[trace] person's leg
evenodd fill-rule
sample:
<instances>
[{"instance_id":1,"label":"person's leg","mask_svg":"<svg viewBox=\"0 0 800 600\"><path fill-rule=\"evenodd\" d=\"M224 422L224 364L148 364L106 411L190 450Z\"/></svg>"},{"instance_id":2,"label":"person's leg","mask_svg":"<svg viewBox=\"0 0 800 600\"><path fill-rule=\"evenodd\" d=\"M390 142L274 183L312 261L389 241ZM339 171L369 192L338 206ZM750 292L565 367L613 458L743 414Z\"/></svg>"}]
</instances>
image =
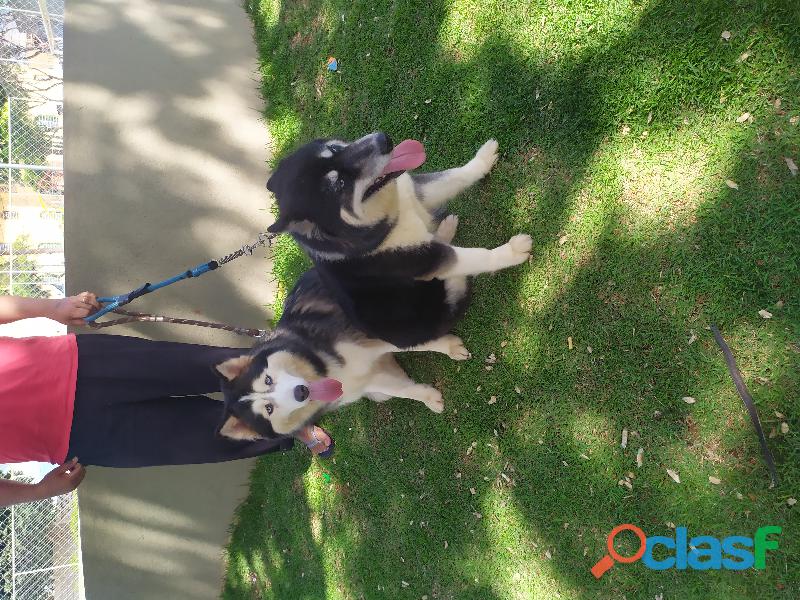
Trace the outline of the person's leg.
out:
<instances>
[{"instance_id":1,"label":"person's leg","mask_svg":"<svg viewBox=\"0 0 800 600\"><path fill-rule=\"evenodd\" d=\"M110 401L119 402L168 396L205 394L221 390L219 378L212 370L214 366L230 358L249 353L249 348L228 348L158 341L126 336L94 334L77 336L78 352L78 387L101 390L108 394Z\"/></svg>"},{"instance_id":2,"label":"person's leg","mask_svg":"<svg viewBox=\"0 0 800 600\"><path fill-rule=\"evenodd\" d=\"M77 456L82 464L112 467L143 467L147 466L213 463L251 457L292 447L292 438L246 442L238 442L217 436L216 431L222 419L221 402L202 396L164 397L134 402L110 403L101 395L83 393L76 397L75 409L68 456Z\"/></svg>"}]
</instances>

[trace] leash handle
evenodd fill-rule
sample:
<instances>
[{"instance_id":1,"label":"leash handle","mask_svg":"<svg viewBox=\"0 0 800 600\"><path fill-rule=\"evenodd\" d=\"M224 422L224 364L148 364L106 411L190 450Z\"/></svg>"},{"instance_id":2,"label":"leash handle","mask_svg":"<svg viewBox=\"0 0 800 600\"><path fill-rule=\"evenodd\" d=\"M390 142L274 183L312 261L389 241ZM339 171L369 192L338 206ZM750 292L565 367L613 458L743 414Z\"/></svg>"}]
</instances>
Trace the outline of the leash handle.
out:
<instances>
[{"instance_id":1,"label":"leash handle","mask_svg":"<svg viewBox=\"0 0 800 600\"><path fill-rule=\"evenodd\" d=\"M219 267L218 261L209 261L209 262L199 265L180 274L155 284L147 283L133 290L127 294L107 297L101 297L96 300L101 303L106 305L95 313L84 318L84 320L87 324L95 322L99 318L131 302L137 298L187 278L193 278L204 274Z\"/></svg>"}]
</instances>

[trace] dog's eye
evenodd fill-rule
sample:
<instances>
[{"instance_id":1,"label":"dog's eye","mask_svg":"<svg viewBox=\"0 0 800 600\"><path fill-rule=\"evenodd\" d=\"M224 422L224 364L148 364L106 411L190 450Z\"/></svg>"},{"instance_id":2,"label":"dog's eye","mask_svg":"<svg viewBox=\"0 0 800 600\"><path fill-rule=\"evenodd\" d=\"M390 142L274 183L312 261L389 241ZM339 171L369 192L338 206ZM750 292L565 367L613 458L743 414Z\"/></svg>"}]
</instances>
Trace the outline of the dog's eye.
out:
<instances>
[{"instance_id":1,"label":"dog's eye","mask_svg":"<svg viewBox=\"0 0 800 600\"><path fill-rule=\"evenodd\" d=\"M328 148L327 149L335 155L336 154L341 151L341 147L340 146L336 146L330 145L326 147Z\"/></svg>"},{"instance_id":2,"label":"dog's eye","mask_svg":"<svg viewBox=\"0 0 800 600\"><path fill-rule=\"evenodd\" d=\"M273 383L273 379L270 377L272 376L267 375L265 379L266 386L267 385L272 385Z\"/></svg>"},{"instance_id":3,"label":"dog's eye","mask_svg":"<svg viewBox=\"0 0 800 600\"><path fill-rule=\"evenodd\" d=\"M268 415L272 415L274 408L272 404L266 404L265 407L266 411Z\"/></svg>"}]
</instances>

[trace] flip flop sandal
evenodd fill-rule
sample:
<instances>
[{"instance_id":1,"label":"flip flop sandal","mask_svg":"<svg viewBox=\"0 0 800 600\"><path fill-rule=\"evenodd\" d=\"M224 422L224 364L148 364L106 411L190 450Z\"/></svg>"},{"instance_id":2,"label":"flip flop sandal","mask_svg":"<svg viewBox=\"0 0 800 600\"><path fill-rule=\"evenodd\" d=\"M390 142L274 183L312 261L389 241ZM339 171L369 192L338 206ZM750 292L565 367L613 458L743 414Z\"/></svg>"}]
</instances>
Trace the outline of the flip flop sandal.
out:
<instances>
[{"instance_id":1,"label":"flip flop sandal","mask_svg":"<svg viewBox=\"0 0 800 600\"><path fill-rule=\"evenodd\" d=\"M333 454L335 447L335 443L330 433L323 429L328 436L329 436L331 440L330 444L326 450L315 455L320 458L325 459L329 458ZM319 445L324 445L324 443L317 437L315 429L312 429L312 434L313 441L304 444L310 449L314 448Z\"/></svg>"}]
</instances>

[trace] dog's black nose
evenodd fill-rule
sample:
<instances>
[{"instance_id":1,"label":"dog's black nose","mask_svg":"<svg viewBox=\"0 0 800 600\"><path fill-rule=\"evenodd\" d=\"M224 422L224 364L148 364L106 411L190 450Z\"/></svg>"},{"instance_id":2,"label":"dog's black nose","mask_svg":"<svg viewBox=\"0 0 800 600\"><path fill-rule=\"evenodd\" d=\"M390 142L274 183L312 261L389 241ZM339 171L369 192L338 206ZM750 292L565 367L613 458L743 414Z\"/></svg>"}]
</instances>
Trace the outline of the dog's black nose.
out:
<instances>
[{"instance_id":1,"label":"dog's black nose","mask_svg":"<svg viewBox=\"0 0 800 600\"><path fill-rule=\"evenodd\" d=\"M296 401L301 402L305 401L309 396L309 389L303 385L299 385L294 388L294 397Z\"/></svg>"},{"instance_id":2,"label":"dog's black nose","mask_svg":"<svg viewBox=\"0 0 800 600\"><path fill-rule=\"evenodd\" d=\"M392 140L386 133L381 132L377 134L377 141L379 150L384 154L388 154L392 150L393 146Z\"/></svg>"}]
</instances>

